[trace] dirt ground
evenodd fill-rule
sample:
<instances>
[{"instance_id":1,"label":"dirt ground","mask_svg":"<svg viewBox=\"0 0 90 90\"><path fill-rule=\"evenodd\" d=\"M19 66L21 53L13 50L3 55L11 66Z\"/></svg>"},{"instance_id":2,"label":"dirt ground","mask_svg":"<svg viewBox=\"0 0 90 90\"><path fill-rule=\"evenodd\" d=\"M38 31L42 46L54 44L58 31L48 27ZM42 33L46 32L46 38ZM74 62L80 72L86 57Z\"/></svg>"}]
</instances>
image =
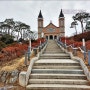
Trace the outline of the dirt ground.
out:
<instances>
[{"instance_id":1,"label":"dirt ground","mask_svg":"<svg viewBox=\"0 0 90 90\"><path fill-rule=\"evenodd\" d=\"M4 62L0 62L1 66L0 64L0 71L12 71L16 69L20 71L27 71L27 67L28 68L24 63L24 61L25 57L23 56L20 58L18 58L14 60ZM19 85L19 84L18 80L15 84L9 85L11 84L5 85L5 84L0 82L0 88L6 86L13 86L13 88L14 89L10 88L6 90L25 90L25 88ZM30 63L29 61L28 64Z\"/></svg>"}]
</instances>

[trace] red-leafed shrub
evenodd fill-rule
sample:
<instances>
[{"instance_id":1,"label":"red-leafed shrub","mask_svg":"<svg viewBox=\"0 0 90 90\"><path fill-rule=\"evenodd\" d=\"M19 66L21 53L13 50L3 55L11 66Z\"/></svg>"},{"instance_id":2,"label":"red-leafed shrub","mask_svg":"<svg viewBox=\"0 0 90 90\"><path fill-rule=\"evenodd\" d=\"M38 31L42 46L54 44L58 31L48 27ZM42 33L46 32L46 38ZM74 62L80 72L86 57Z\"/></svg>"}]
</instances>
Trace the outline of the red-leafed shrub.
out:
<instances>
[{"instance_id":1,"label":"red-leafed shrub","mask_svg":"<svg viewBox=\"0 0 90 90\"><path fill-rule=\"evenodd\" d=\"M72 38L76 41L82 41L83 37L86 41L90 40L90 31L88 32L83 33L76 35L75 35L69 38Z\"/></svg>"},{"instance_id":2,"label":"red-leafed shrub","mask_svg":"<svg viewBox=\"0 0 90 90\"><path fill-rule=\"evenodd\" d=\"M90 40L86 42L86 47L89 51L90 50Z\"/></svg>"},{"instance_id":3,"label":"red-leafed shrub","mask_svg":"<svg viewBox=\"0 0 90 90\"><path fill-rule=\"evenodd\" d=\"M28 49L28 45L26 44L15 44L8 46L2 49L0 56L1 55L2 55L3 53L4 57L0 57L0 60L11 60L18 57L23 56L21 55L25 54L26 50Z\"/></svg>"},{"instance_id":4,"label":"red-leafed shrub","mask_svg":"<svg viewBox=\"0 0 90 90\"><path fill-rule=\"evenodd\" d=\"M66 42L67 45L73 44L75 41L71 39L70 39L67 37L62 37L61 40L64 44Z\"/></svg>"},{"instance_id":5,"label":"red-leafed shrub","mask_svg":"<svg viewBox=\"0 0 90 90\"><path fill-rule=\"evenodd\" d=\"M4 58L4 54L0 54L0 58Z\"/></svg>"},{"instance_id":6,"label":"red-leafed shrub","mask_svg":"<svg viewBox=\"0 0 90 90\"><path fill-rule=\"evenodd\" d=\"M74 44L74 47L81 47L82 46L82 42L74 41L72 38L62 37L61 40L64 44L66 42L67 45L71 45Z\"/></svg>"},{"instance_id":7,"label":"red-leafed shrub","mask_svg":"<svg viewBox=\"0 0 90 90\"><path fill-rule=\"evenodd\" d=\"M81 47L82 46L82 42L74 42L74 46L77 47Z\"/></svg>"},{"instance_id":8,"label":"red-leafed shrub","mask_svg":"<svg viewBox=\"0 0 90 90\"><path fill-rule=\"evenodd\" d=\"M21 44L23 43L21 43L17 44L19 43L14 43L2 49L0 55L0 61L11 60L21 56L25 54L25 53L28 49L29 43L24 44L26 43ZM42 43L46 40L42 38L43 39L38 39L32 42L31 45L33 47L38 47L40 45L40 41Z\"/></svg>"},{"instance_id":9,"label":"red-leafed shrub","mask_svg":"<svg viewBox=\"0 0 90 90\"><path fill-rule=\"evenodd\" d=\"M36 47L40 45L40 43L46 42L45 41L45 39L44 38L40 38L38 39L33 42L32 43L32 47Z\"/></svg>"}]
</instances>

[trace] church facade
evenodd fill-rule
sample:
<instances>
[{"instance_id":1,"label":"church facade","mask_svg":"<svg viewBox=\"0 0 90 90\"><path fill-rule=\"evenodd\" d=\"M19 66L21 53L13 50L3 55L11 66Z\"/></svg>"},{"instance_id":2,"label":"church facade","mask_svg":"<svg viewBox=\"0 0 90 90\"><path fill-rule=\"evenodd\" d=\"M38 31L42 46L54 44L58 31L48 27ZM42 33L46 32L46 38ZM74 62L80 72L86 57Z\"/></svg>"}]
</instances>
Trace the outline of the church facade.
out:
<instances>
[{"instance_id":1,"label":"church facade","mask_svg":"<svg viewBox=\"0 0 90 90\"><path fill-rule=\"evenodd\" d=\"M43 37L47 39L50 40L58 39L58 38L66 36L65 35L65 19L64 15L62 11L62 10L61 8L60 14L58 20L59 27L58 25L58 27L56 26L51 22L46 26L44 28L43 23L43 17L41 11L41 9L39 14L38 17L38 38L42 38ZM43 33L43 36L42 35Z\"/></svg>"}]
</instances>

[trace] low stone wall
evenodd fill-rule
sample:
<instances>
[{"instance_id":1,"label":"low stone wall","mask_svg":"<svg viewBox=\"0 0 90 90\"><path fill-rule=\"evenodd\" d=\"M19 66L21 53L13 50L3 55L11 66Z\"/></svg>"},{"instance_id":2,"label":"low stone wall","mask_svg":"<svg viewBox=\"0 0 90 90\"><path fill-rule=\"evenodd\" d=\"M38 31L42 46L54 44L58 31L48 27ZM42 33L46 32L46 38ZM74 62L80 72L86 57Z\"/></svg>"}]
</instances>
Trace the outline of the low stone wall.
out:
<instances>
[{"instance_id":1,"label":"low stone wall","mask_svg":"<svg viewBox=\"0 0 90 90\"><path fill-rule=\"evenodd\" d=\"M0 82L4 83L5 84L13 84L18 81L18 76L20 71L16 69L17 70L9 71L1 71L0 74Z\"/></svg>"}]
</instances>

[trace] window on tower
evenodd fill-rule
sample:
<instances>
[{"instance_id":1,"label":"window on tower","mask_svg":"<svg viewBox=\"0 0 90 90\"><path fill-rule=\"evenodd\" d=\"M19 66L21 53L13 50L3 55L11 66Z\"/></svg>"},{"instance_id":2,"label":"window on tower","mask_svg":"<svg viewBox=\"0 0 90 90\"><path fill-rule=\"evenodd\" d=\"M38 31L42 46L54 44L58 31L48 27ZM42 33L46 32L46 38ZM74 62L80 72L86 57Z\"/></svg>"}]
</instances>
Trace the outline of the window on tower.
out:
<instances>
[{"instance_id":1,"label":"window on tower","mask_svg":"<svg viewBox=\"0 0 90 90\"><path fill-rule=\"evenodd\" d=\"M42 23L40 21L39 24L40 28L42 25Z\"/></svg>"},{"instance_id":2,"label":"window on tower","mask_svg":"<svg viewBox=\"0 0 90 90\"><path fill-rule=\"evenodd\" d=\"M62 20L61 22L61 26L65 25L64 24Z\"/></svg>"}]
</instances>

